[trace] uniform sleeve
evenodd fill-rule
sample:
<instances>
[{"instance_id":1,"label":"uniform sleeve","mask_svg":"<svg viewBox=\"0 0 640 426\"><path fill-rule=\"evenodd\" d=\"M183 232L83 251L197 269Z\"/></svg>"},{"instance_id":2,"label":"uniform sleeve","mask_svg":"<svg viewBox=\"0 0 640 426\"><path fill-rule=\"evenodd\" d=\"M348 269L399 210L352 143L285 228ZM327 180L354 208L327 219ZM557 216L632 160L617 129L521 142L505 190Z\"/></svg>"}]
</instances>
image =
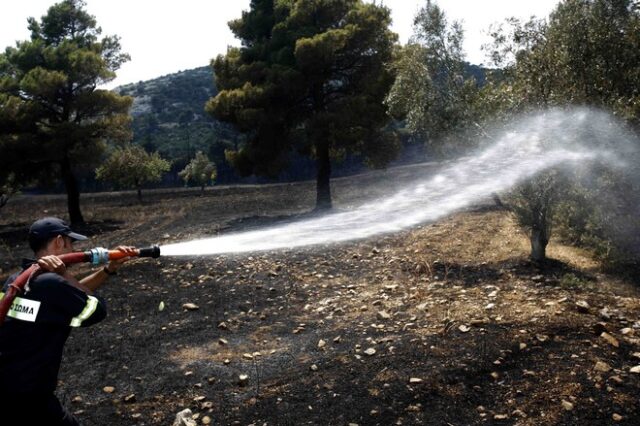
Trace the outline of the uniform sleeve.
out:
<instances>
[{"instance_id":1,"label":"uniform sleeve","mask_svg":"<svg viewBox=\"0 0 640 426\"><path fill-rule=\"evenodd\" d=\"M61 323L74 327L83 327L92 325L106 318L106 308L104 300L100 297L88 294L72 285L60 275L52 273L45 273L37 277L33 284L30 292L42 302L43 310L37 321Z\"/></svg>"}]
</instances>

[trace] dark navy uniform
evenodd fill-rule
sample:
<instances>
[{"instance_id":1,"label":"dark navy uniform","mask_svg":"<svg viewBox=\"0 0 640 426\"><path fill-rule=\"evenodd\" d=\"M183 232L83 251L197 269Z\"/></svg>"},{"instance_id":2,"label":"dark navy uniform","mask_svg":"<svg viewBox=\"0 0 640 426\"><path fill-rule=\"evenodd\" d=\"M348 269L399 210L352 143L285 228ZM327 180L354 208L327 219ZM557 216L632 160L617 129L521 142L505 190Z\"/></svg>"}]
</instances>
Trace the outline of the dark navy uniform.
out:
<instances>
[{"instance_id":1,"label":"dark navy uniform","mask_svg":"<svg viewBox=\"0 0 640 426\"><path fill-rule=\"evenodd\" d=\"M25 288L25 292L15 299L4 323L0 328L0 410L2 421L9 425L78 425L77 421L66 412L54 395L64 345L73 327L85 327L101 321L106 315L105 302L100 298L86 293L70 284L61 275L47 272L34 277ZM17 274L9 278L2 291L16 278ZM23 265L25 269L35 261L25 261ZM8 421L7 414L14 422Z\"/></svg>"}]
</instances>

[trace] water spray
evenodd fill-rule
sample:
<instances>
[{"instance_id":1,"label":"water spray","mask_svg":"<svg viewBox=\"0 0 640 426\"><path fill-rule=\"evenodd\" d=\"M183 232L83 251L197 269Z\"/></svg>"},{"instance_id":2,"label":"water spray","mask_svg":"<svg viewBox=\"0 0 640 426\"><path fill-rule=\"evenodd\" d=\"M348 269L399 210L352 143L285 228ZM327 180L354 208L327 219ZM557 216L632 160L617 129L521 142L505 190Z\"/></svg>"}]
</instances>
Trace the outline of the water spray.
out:
<instances>
[{"instance_id":1,"label":"water spray","mask_svg":"<svg viewBox=\"0 0 640 426\"><path fill-rule=\"evenodd\" d=\"M397 192L366 203L354 209L251 231L228 234L215 237L169 244L162 247L163 256L197 256L295 249L308 246L328 245L359 240L377 235L390 234L434 221L487 199L493 194L506 192L522 182L552 168L576 168L599 161L612 165L625 156L624 145L635 146L635 141L625 135L623 129L610 114L584 108L566 110L554 109L525 116L513 121L507 129L497 129L492 144L473 154L447 163L435 174L430 167L423 171L419 169L414 179Z\"/></svg>"},{"instance_id":2,"label":"water spray","mask_svg":"<svg viewBox=\"0 0 640 426\"><path fill-rule=\"evenodd\" d=\"M580 167L599 161L622 168L624 156L636 153L637 139L625 133L624 128L609 114L585 108L571 109L554 109L525 116L513 121L507 130L496 132L493 144L472 155L448 163L435 175L430 171L423 173L397 193L372 201L352 210L247 232L242 232L211 238L152 247L138 250L139 257L159 257L162 249L162 256L189 256L248 253L341 243L399 231L437 220L479 202L494 194L510 190L516 185L554 167ZM60 256L65 263L91 262L95 265L125 256L120 252L94 248L86 252ZM17 292L21 290L32 274L39 270L37 265L24 271L16 280L0 303L0 325Z\"/></svg>"},{"instance_id":3,"label":"water spray","mask_svg":"<svg viewBox=\"0 0 640 426\"><path fill-rule=\"evenodd\" d=\"M90 263L95 266L108 263L109 261L121 259L127 257L131 257L131 254L127 254L119 250L109 250L104 248L98 247L86 251L63 254L57 256L65 265L69 265L79 263ZM7 291L0 301L0 325L2 325L15 298L32 278L38 274L44 272L37 263L32 265L17 276L15 280L9 285ZM143 257L156 258L160 257L160 246L154 245L149 247L136 249L134 257Z\"/></svg>"}]
</instances>

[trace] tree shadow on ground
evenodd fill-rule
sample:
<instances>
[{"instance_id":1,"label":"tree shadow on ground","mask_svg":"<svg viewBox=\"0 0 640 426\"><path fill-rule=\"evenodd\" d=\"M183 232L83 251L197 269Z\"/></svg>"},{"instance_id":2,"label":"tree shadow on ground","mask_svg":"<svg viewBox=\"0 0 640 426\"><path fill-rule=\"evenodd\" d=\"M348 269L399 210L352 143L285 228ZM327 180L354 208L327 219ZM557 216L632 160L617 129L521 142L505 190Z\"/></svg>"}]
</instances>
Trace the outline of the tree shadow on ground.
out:
<instances>
[{"instance_id":1,"label":"tree shadow on ground","mask_svg":"<svg viewBox=\"0 0 640 426\"><path fill-rule=\"evenodd\" d=\"M598 279L594 274L580 270L565 262L553 259L549 259L543 264L532 262L521 257L514 257L495 263L483 263L479 264L451 262L437 260L427 266L420 264L416 265L412 264L405 265L403 270L417 277L426 276L431 279L460 283L467 287L471 287L475 285L496 282L507 277L512 278L527 279L550 285L555 285L566 276L570 274L574 276L576 281L587 282L594 282Z\"/></svg>"}]
</instances>

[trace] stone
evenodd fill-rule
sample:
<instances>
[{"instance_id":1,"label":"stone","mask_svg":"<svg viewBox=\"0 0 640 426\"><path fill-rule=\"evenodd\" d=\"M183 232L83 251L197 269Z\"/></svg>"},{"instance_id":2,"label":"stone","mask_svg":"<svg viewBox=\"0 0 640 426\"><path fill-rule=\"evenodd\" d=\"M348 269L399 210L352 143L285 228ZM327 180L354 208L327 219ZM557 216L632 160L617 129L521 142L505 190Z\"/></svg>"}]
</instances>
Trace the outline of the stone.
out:
<instances>
[{"instance_id":1,"label":"stone","mask_svg":"<svg viewBox=\"0 0 640 426\"><path fill-rule=\"evenodd\" d=\"M409 379L409 383L412 384L418 384L423 382L423 379L419 378L417 378L413 377Z\"/></svg>"},{"instance_id":2,"label":"stone","mask_svg":"<svg viewBox=\"0 0 640 426\"><path fill-rule=\"evenodd\" d=\"M238 378L238 384L241 386L245 386L248 384L249 376L245 374L240 374Z\"/></svg>"},{"instance_id":3,"label":"stone","mask_svg":"<svg viewBox=\"0 0 640 426\"><path fill-rule=\"evenodd\" d=\"M185 409L177 414L172 426L197 426L197 423L193 419L193 412L189 409Z\"/></svg>"},{"instance_id":4,"label":"stone","mask_svg":"<svg viewBox=\"0 0 640 426\"><path fill-rule=\"evenodd\" d=\"M616 413L615 412L612 416L612 419L617 422L621 421L623 418L620 414Z\"/></svg>"},{"instance_id":5,"label":"stone","mask_svg":"<svg viewBox=\"0 0 640 426\"><path fill-rule=\"evenodd\" d=\"M115 389L113 386L105 386L103 389L104 392L107 393L111 394L112 393L116 390Z\"/></svg>"},{"instance_id":6,"label":"stone","mask_svg":"<svg viewBox=\"0 0 640 426\"><path fill-rule=\"evenodd\" d=\"M572 411L574 408L573 402L572 404L571 402L564 400L562 400L562 406L565 411Z\"/></svg>"},{"instance_id":7,"label":"stone","mask_svg":"<svg viewBox=\"0 0 640 426\"><path fill-rule=\"evenodd\" d=\"M378 320L387 320L391 319L391 315L387 312L383 310L378 312L377 315Z\"/></svg>"},{"instance_id":8,"label":"stone","mask_svg":"<svg viewBox=\"0 0 640 426\"><path fill-rule=\"evenodd\" d=\"M364 353L369 356L372 356L376 354L376 350L372 347L365 350Z\"/></svg>"},{"instance_id":9,"label":"stone","mask_svg":"<svg viewBox=\"0 0 640 426\"><path fill-rule=\"evenodd\" d=\"M186 303L182 305L183 308L189 311L194 311L199 309L199 306L193 303Z\"/></svg>"},{"instance_id":10,"label":"stone","mask_svg":"<svg viewBox=\"0 0 640 426\"><path fill-rule=\"evenodd\" d=\"M639 374L640 374L640 365L636 366L633 367L629 369L630 373Z\"/></svg>"},{"instance_id":11,"label":"stone","mask_svg":"<svg viewBox=\"0 0 640 426\"><path fill-rule=\"evenodd\" d=\"M203 425L208 425L212 423L212 421L210 417L208 416L204 416L201 421Z\"/></svg>"},{"instance_id":12,"label":"stone","mask_svg":"<svg viewBox=\"0 0 640 426\"><path fill-rule=\"evenodd\" d=\"M517 409L513 411L512 414L513 417L518 417L523 418L527 417L526 413L523 411L519 409Z\"/></svg>"},{"instance_id":13,"label":"stone","mask_svg":"<svg viewBox=\"0 0 640 426\"><path fill-rule=\"evenodd\" d=\"M584 313L588 313L590 308L590 305L585 301L579 301L575 303L576 308L577 306L578 311Z\"/></svg>"},{"instance_id":14,"label":"stone","mask_svg":"<svg viewBox=\"0 0 640 426\"><path fill-rule=\"evenodd\" d=\"M318 349L323 349L326 345L326 341L322 339L320 339L317 345Z\"/></svg>"},{"instance_id":15,"label":"stone","mask_svg":"<svg viewBox=\"0 0 640 426\"><path fill-rule=\"evenodd\" d=\"M458 328L460 332L465 333L469 332L471 328L469 326L465 325L460 325Z\"/></svg>"},{"instance_id":16,"label":"stone","mask_svg":"<svg viewBox=\"0 0 640 426\"><path fill-rule=\"evenodd\" d=\"M606 332L602 332L600 336L602 338L608 343L613 346L617 348L619 347L619 343L618 340L613 337L613 336Z\"/></svg>"},{"instance_id":17,"label":"stone","mask_svg":"<svg viewBox=\"0 0 640 426\"><path fill-rule=\"evenodd\" d=\"M599 311L599 317L605 320L610 320L611 318L611 313L607 307L605 307Z\"/></svg>"},{"instance_id":18,"label":"stone","mask_svg":"<svg viewBox=\"0 0 640 426\"><path fill-rule=\"evenodd\" d=\"M596 371L603 372L609 372L612 368L607 363L600 361L599 361L595 364L594 368Z\"/></svg>"}]
</instances>

